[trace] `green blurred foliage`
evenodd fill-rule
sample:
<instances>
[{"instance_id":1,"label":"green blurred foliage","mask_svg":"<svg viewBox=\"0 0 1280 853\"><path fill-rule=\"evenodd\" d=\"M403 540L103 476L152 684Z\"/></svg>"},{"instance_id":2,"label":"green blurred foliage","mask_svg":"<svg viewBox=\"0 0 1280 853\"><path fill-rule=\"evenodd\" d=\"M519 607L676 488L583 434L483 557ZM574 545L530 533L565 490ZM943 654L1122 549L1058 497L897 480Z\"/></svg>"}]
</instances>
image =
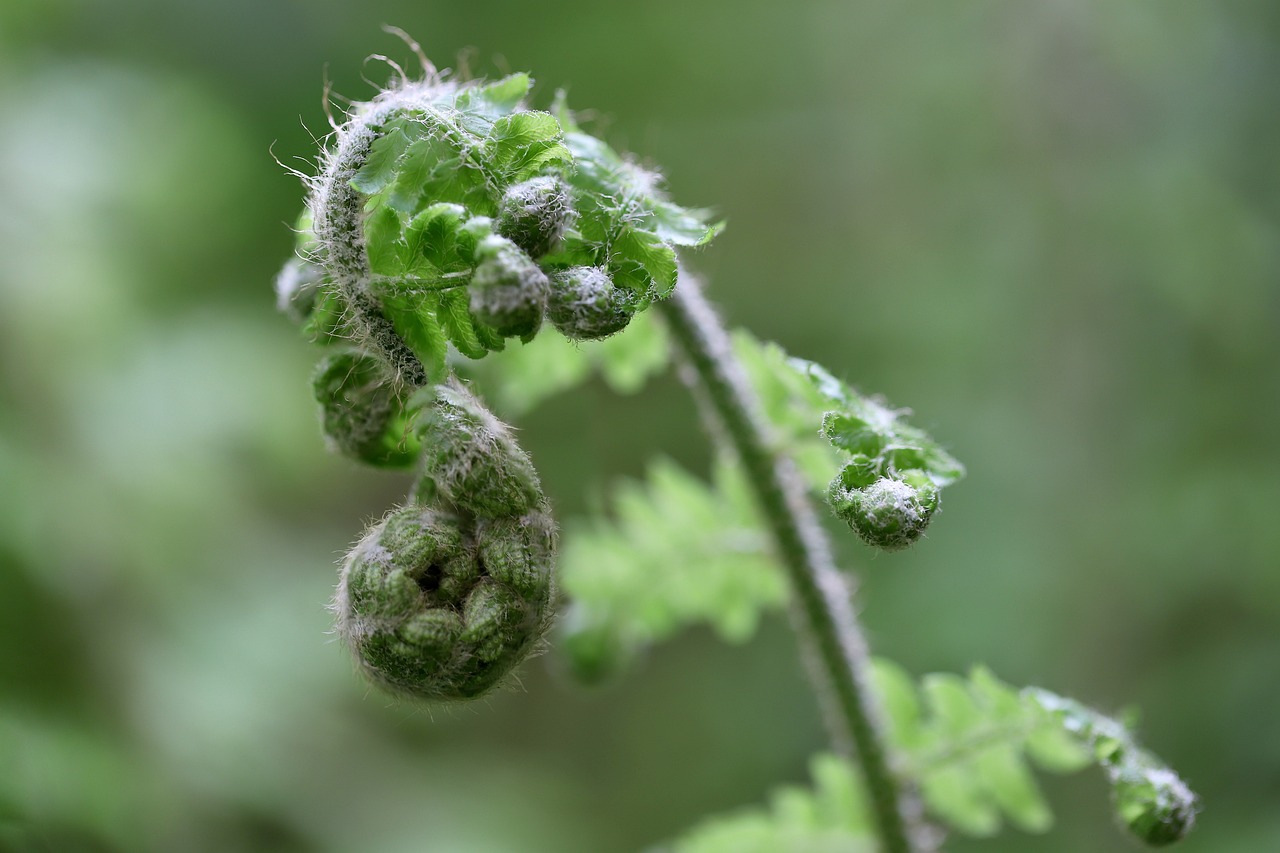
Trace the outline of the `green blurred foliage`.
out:
<instances>
[{"instance_id":1,"label":"green blurred foliage","mask_svg":"<svg viewBox=\"0 0 1280 853\"><path fill-rule=\"evenodd\" d=\"M679 200L716 206L731 227L694 261L732 321L903 405L969 468L921 545L902 555L872 556L832 524L863 578L863 610L877 651L923 673L984 661L1014 683L1039 683L1105 708L1133 702L1145 709L1143 738L1204 796L1202 823L1181 850L1247 852L1280 848L1280 678L1280 525L1274 524L1280 453L1280 7L1270 0L1144 4L1033 2L561 3L470 2L162 3L151 0L11 0L0 7L0 719L0 850L629 851L671 837L706 814L760 802L779 781L802 782L824 736L785 625L774 621L747 647L726 647L701 630L656 650L620 683L591 692L567 684L555 651L525 667L521 686L479 705L426 711L369 693L326 632L335 558L408 483L325 455L307 385L312 356L272 305L271 278L290 250L301 188L271 157L304 171L327 124L320 102L326 66L338 94L363 99L388 70L369 53L408 54L378 27L388 21L413 32L439 64L487 73L531 69L540 106L565 85L575 106L597 107L606 138L664 167ZM549 400L519 423L562 521L586 509L617 475L639 476L655 452L705 472L711 458L685 394L669 376L624 399L599 382ZM952 850L1128 850L1104 809L1101 778L1045 781L1060 824L1052 836L952 843Z\"/></svg>"}]
</instances>

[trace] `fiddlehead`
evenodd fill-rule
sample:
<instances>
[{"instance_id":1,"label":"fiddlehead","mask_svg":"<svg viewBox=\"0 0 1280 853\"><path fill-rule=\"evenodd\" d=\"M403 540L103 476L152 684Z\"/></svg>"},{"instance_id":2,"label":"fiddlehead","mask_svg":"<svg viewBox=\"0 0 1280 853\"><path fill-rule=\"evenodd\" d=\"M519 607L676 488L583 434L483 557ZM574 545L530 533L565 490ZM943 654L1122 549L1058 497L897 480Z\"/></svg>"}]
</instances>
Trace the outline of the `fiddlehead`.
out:
<instances>
[{"instance_id":1,"label":"fiddlehead","mask_svg":"<svg viewBox=\"0 0 1280 853\"><path fill-rule=\"evenodd\" d=\"M548 625L554 589L555 526L533 466L508 430L452 372L457 357L480 359L515 338L528 343L548 319L571 340L609 337L676 285L675 246L705 242L715 232L701 218L664 200L653 177L578 130L568 118L521 107L532 81L521 73L493 83L450 81L427 69L423 81L401 83L350 109L308 183L308 209L298 223L297 254L276 278L278 304L328 350L312 382L329 446L360 463L392 468L420 467L409 501L371 527L344 561L334 605L338 629L371 679L396 692L432 699L469 699L493 687L537 646Z\"/></svg>"},{"instance_id":2,"label":"fiddlehead","mask_svg":"<svg viewBox=\"0 0 1280 853\"><path fill-rule=\"evenodd\" d=\"M470 310L475 320L504 337L524 337L534 335L542 322L550 286L547 276L516 244L503 237L489 236L477 248L478 263L471 283Z\"/></svg>"},{"instance_id":3,"label":"fiddlehead","mask_svg":"<svg viewBox=\"0 0 1280 853\"><path fill-rule=\"evenodd\" d=\"M559 246L562 238L576 216L568 186L557 177L543 176L513 185L506 190L500 202L496 225L498 233L513 241L531 257L540 258L550 253Z\"/></svg>"},{"instance_id":4,"label":"fiddlehead","mask_svg":"<svg viewBox=\"0 0 1280 853\"><path fill-rule=\"evenodd\" d=\"M634 300L623 290L616 286L605 271L596 267L574 267L557 274L549 310L549 319L566 337L582 340L594 340L610 336L628 326L635 309Z\"/></svg>"},{"instance_id":5,"label":"fiddlehead","mask_svg":"<svg viewBox=\"0 0 1280 853\"><path fill-rule=\"evenodd\" d=\"M827 410L823 416L821 432L845 460L840 471L827 487L827 502L834 513L845 521L868 544L886 551L902 550L920 539L939 506L941 489L964 476L964 467L921 430L902 421L898 412L877 401L860 395L815 363L791 358L790 367L808 378L813 391Z\"/></svg>"},{"instance_id":6,"label":"fiddlehead","mask_svg":"<svg viewBox=\"0 0 1280 853\"><path fill-rule=\"evenodd\" d=\"M424 447L422 481L414 499L373 526L344 562L334 605L339 633L353 650L362 669L375 681L395 691L428 699L468 699L485 693L530 653L546 630L552 604L555 528L528 457L510 439L505 428L459 385L423 390L416 397L433 397L419 427Z\"/></svg>"}]
</instances>

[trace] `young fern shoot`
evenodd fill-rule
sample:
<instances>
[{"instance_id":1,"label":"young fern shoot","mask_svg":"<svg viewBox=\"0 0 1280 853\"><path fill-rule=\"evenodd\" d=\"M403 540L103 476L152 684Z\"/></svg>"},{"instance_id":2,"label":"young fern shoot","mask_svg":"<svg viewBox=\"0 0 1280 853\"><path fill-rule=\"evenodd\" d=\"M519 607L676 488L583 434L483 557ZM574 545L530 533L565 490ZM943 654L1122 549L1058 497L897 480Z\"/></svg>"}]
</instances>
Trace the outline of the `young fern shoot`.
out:
<instances>
[{"instance_id":1,"label":"young fern shoot","mask_svg":"<svg viewBox=\"0 0 1280 853\"><path fill-rule=\"evenodd\" d=\"M942 489L963 477L963 466L883 402L863 397L823 369L739 333L731 337L678 262L677 250L707 245L721 228L705 212L678 206L660 188L660 179L580 128L560 97L551 112L526 108L531 78L519 73L494 82L457 80L438 73L424 59L422 80L402 80L350 109L323 151L298 227L297 250L276 279L279 304L324 352L312 384L331 449L368 465L418 471L412 493L366 532L343 562L333 607L339 632L367 677L396 694L431 701L469 700L493 689L545 641L561 592L570 600L558 642L578 672L594 679L620 667L634 651L696 621L710 621L732 640L749 636L760 613L789 600L839 747L856 759L820 758L818 793L794 793L802 805L839 782L852 792L837 821L795 821L795 810L713 821L674 844L683 851L812 849L820 841L891 852L935 850L939 836L920 809L964 832L994 832L1002 813L1028 830L1044 830L1051 819L1018 755L1032 736L1072 740L1071 767L1090 757L1108 770L1121 819L1141 838L1157 845L1181 838L1194 822L1195 796L1119 724L1044 691L1017 693L975 674L972 689L933 677L923 685L933 716L923 717L912 682L872 663L854 614L851 575L837 570L812 500L818 496L870 546L894 552L917 542L938 511ZM517 389L527 402L600 366L606 375L633 387L661 358L663 334L690 369L726 444L715 488L666 465L650 488L633 490L615 517L570 534L563 564L556 566L559 535L532 461L476 391ZM665 500L699 512L700 525L660 505ZM973 747L965 737L989 724L994 734ZM632 522L647 546L626 547ZM739 559L725 552L729 541L749 546ZM663 324L642 318L654 306Z\"/></svg>"}]
</instances>

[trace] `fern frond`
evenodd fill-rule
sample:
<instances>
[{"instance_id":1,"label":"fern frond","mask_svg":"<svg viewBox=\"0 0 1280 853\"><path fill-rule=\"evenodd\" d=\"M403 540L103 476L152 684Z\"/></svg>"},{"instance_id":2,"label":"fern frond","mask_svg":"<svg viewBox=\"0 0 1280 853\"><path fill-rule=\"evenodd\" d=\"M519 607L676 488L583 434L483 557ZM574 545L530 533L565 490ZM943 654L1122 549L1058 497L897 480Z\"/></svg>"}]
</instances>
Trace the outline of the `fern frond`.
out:
<instances>
[{"instance_id":1,"label":"fern frond","mask_svg":"<svg viewBox=\"0 0 1280 853\"><path fill-rule=\"evenodd\" d=\"M1005 821L1027 832L1045 832L1054 821L1030 767L1066 774L1097 763L1109 776L1117 818L1139 839L1155 847L1179 841L1193 826L1197 799L1175 773L1137 745L1132 733L1121 723L1076 702L1038 688L1018 690L1001 682L985 667L975 667L967 679L953 674L928 674L917 683L894 663L877 659L873 677L888 717L888 737L907 760L903 772L918 785L929 813L962 833L985 837L998 833ZM674 844L675 853L716 853L733 850L871 850L864 791L852 765L844 758L821 754L812 760L814 786L810 789L787 787L774 793L771 808L748 810L704 822Z\"/></svg>"},{"instance_id":2,"label":"fern frond","mask_svg":"<svg viewBox=\"0 0 1280 853\"><path fill-rule=\"evenodd\" d=\"M922 678L918 687L907 673L883 659L876 662L875 681L889 714L889 736L909 758L909 774L918 781L928 809L947 823L969 835L986 836L999 832L1004 819L1029 832L1045 832L1052 824L1052 817L1026 760L1028 756L1052 771L1070 772L1088 764L1088 753L1064 734L1058 723L1032 700L997 680L986 668L976 667L967 679L951 674L931 674Z\"/></svg>"},{"instance_id":3,"label":"fern frond","mask_svg":"<svg viewBox=\"0 0 1280 853\"><path fill-rule=\"evenodd\" d=\"M891 552L911 545L923 534L939 506L941 489L964 477L964 467L922 430L903 421L903 412L873 398L863 396L816 363L790 357L777 345L759 342L746 333L735 336L735 346L769 414L812 483L823 490L833 512L849 523L866 543ZM821 435L835 453L834 461L814 447L813 430L819 423Z\"/></svg>"},{"instance_id":4,"label":"fern frond","mask_svg":"<svg viewBox=\"0 0 1280 853\"><path fill-rule=\"evenodd\" d=\"M624 482L613 493L613 519L601 515L568 531L560 564L562 587L573 603L562 621L562 644L575 671L588 680L605 676L634 652L695 623L707 623L726 641L743 641L754 633L762 611L780 606L787 594L784 578L776 566L740 469L723 461L715 467L713 486L707 484L668 461L653 462L644 483Z\"/></svg>"}]
</instances>

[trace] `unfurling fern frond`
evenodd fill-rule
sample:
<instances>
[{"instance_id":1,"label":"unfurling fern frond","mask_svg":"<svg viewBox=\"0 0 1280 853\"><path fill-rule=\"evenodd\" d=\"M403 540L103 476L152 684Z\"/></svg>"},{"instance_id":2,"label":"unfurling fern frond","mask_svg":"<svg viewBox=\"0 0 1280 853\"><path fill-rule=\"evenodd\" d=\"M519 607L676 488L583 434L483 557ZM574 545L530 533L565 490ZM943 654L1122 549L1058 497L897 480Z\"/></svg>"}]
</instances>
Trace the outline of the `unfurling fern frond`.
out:
<instances>
[{"instance_id":1,"label":"unfurling fern frond","mask_svg":"<svg viewBox=\"0 0 1280 853\"><path fill-rule=\"evenodd\" d=\"M1013 691L979 668L969 679L929 675L919 687L887 664L872 668L846 583L806 496L806 485L873 547L896 551L919 539L938 510L941 490L963 476L964 467L895 409L859 394L824 369L741 333L731 340L695 282L682 274L676 250L704 245L720 231L708 213L670 202L657 176L580 129L560 97L550 113L526 108L528 74L492 82L447 80L422 57L423 79L394 85L350 109L322 152L297 229L296 252L276 279L278 304L325 353L312 385L330 446L363 464L419 470L409 500L372 526L345 559L333 605L339 632L370 679L396 693L437 701L474 698L490 690L541 645L556 605L556 527L532 461L461 376L492 387L504 411L526 408L598 370L613 387L632 391L664 364L670 341L726 449L708 486L666 461L654 465L645 484L619 487L611 513L571 531L560 575L571 602L560 639L578 674L597 680L637 651L693 623L707 623L729 641L750 637L762 612L790 600L838 738L856 749L859 769L828 754L813 760L814 790L788 789L776 795L772 808L708 822L676 845L681 853L805 850L933 853L933 835L918 820L913 784L933 815L970 834L993 834L1004 821L1038 832L1051 821L1026 760L1060 771L1098 762L1111 780L1120 819L1143 840L1160 845L1182 837L1195 819L1195 797L1116 721L1042 690ZM888 710L887 742L879 724L881 702ZM564 337L539 334L547 321ZM656 305L662 329L645 317Z\"/></svg>"},{"instance_id":2,"label":"unfurling fern frond","mask_svg":"<svg viewBox=\"0 0 1280 853\"><path fill-rule=\"evenodd\" d=\"M980 666L967 679L949 674L926 675L918 684L898 666L879 659L874 678L888 716L888 735L907 762L902 771L920 787L928 812L962 833L977 836L995 835L1006 821L1027 832L1045 832L1054 819L1040 792L1030 765L1055 773L1071 773L1096 763L1108 774L1116 816L1140 841L1159 847L1183 838L1195 822L1196 798L1176 774L1136 744L1133 734L1121 723L1076 702L1037 688L1013 689ZM708 820L674 845L677 853L718 853L730 850L875 850L866 798L854 769L845 759L823 754L812 761L813 789L785 788L775 794L769 810L752 810Z\"/></svg>"},{"instance_id":3,"label":"unfurling fern frond","mask_svg":"<svg viewBox=\"0 0 1280 853\"><path fill-rule=\"evenodd\" d=\"M455 365L505 349L511 338L530 343L548 319L571 341L608 339L676 285L675 246L707 242L715 232L701 213L676 206L658 189L658 180L579 129L561 102L557 116L523 107L532 80L519 73L493 83L445 80L424 62L424 80L396 85L351 108L308 183L307 210L297 222L296 254L276 278L277 302L327 353L312 383L330 446L359 462L390 468L421 466L410 502L372 527L344 562L334 606L339 631L370 678L397 692L432 699L470 698L490 689L537 645L553 613L555 527L532 464L507 427L454 375ZM663 339L651 330L625 349L609 344L596 358L608 379L633 386L666 358L651 354ZM540 375L521 392L527 402L559 380Z\"/></svg>"},{"instance_id":4,"label":"unfurling fern frond","mask_svg":"<svg viewBox=\"0 0 1280 853\"><path fill-rule=\"evenodd\" d=\"M939 506L941 489L964 477L965 468L924 431L903 421L904 411L892 409L881 401L862 395L816 363L788 356L778 345L761 343L741 331L735 338L735 347L769 413L816 487L824 489L826 499L833 512L848 523L866 543L889 552L908 547L921 537ZM815 448L814 434L823 436L835 456ZM840 469L832 476L832 459Z\"/></svg>"}]
</instances>

